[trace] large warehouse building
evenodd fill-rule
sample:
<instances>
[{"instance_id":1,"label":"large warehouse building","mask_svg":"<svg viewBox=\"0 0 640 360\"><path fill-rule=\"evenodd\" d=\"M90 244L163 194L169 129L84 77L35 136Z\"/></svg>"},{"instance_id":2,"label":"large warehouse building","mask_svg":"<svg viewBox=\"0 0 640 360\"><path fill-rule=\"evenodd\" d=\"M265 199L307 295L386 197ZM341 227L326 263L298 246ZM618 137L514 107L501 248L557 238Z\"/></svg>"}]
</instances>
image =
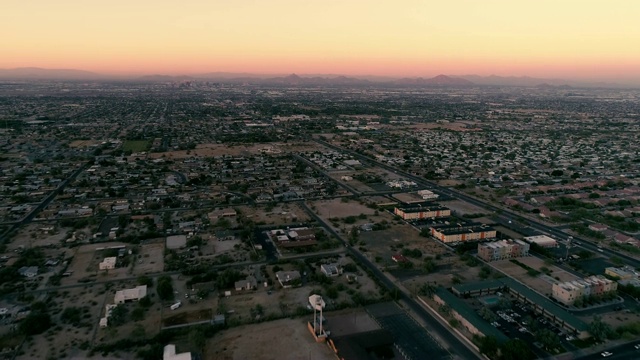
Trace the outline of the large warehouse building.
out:
<instances>
[{"instance_id":1,"label":"large warehouse building","mask_svg":"<svg viewBox=\"0 0 640 360\"><path fill-rule=\"evenodd\" d=\"M529 243L532 244L536 244L542 247L548 248L553 247L557 247L557 241L550 237L545 235L536 235L538 236L533 236L525 237L524 240Z\"/></svg>"}]
</instances>

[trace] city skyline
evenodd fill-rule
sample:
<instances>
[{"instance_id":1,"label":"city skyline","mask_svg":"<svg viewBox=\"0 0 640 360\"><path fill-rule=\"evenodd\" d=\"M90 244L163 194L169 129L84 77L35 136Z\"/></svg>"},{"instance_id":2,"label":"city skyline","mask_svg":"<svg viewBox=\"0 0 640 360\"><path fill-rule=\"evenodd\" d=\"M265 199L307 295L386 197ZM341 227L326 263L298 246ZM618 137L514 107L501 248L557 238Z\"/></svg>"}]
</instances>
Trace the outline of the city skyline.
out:
<instances>
[{"instance_id":1,"label":"city skyline","mask_svg":"<svg viewBox=\"0 0 640 360\"><path fill-rule=\"evenodd\" d=\"M516 3L500 0L480 2L461 0L443 3L404 0L401 5L380 1L315 1L299 2L288 0L257 2L248 0L229 2L190 1L186 6L170 1L139 1L134 4L118 0L105 5L90 4L76 0L19 2L10 0L0 16L0 32L13 35L0 39L0 47L3 51L0 68L38 67L43 68L70 68L115 75L143 75L150 74L187 75L211 72L228 72L274 74L341 74L354 76L429 77L441 74L518 76L640 83L640 50L631 44L640 43L640 29L635 24L634 15L640 12L640 4L621 1L603 3L595 1L521 1Z\"/></svg>"}]
</instances>

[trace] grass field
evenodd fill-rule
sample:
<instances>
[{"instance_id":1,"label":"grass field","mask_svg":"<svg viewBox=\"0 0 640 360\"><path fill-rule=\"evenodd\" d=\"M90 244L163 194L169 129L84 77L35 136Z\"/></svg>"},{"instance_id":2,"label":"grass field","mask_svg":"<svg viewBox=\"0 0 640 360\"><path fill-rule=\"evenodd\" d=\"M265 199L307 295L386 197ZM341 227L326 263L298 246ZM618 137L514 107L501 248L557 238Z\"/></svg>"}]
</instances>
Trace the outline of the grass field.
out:
<instances>
[{"instance_id":1,"label":"grass field","mask_svg":"<svg viewBox=\"0 0 640 360\"><path fill-rule=\"evenodd\" d=\"M146 151L148 150L150 145L149 141L143 140L126 140L123 144L123 151L131 150L133 152L139 152Z\"/></svg>"}]
</instances>

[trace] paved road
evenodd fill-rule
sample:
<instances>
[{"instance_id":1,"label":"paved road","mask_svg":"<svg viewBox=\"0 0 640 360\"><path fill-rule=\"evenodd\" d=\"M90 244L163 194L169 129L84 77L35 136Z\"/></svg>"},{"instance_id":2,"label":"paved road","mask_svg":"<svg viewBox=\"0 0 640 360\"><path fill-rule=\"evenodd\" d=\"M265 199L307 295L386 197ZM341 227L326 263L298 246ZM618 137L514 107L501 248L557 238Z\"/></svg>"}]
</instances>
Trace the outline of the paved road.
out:
<instances>
[{"instance_id":1,"label":"paved road","mask_svg":"<svg viewBox=\"0 0 640 360\"><path fill-rule=\"evenodd\" d=\"M502 214L501 219L507 217L513 220L520 221L529 225L529 227L543 234L548 234L558 239L566 241L568 237L573 235L565 233L562 229L547 225L524 216L518 213L494 205L453 189L441 186L436 183L403 171L376 160L350 150L342 148L324 141L317 139L313 140L332 149L347 153L359 159L376 165L412 180L421 185L429 188L441 194L449 196L466 202L493 212ZM622 253L608 249L604 249L599 253L609 256L616 256L624 260L625 263L636 268L640 267L640 260ZM574 242L578 241L582 247L586 248L593 251L598 251L598 247L589 241L579 237L573 236Z\"/></svg>"},{"instance_id":2,"label":"paved road","mask_svg":"<svg viewBox=\"0 0 640 360\"><path fill-rule=\"evenodd\" d=\"M19 294L35 294L70 289L88 286L119 282L134 281L138 279L141 275L137 275L121 278L115 278L104 280L99 280L91 282L80 283L58 286L53 286L32 290L28 290L17 293L4 294L1 298L15 296ZM340 248L317 253L303 254L285 257L286 260L303 260L309 258L322 258L328 256L338 255L346 252L345 249ZM252 262L250 261L246 262L232 263L220 265L215 265L210 267L211 270L222 270L228 268L252 266L259 266L268 264L267 260L263 261ZM142 275L152 278L156 278L165 275L176 275L181 274L181 271L166 271L157 273L145 274Z\"/></svg>"},{"instance_id":3,"label":"paved road","mask_svg":"<svg viewBox=\"0 0 640 360\"><path fill-rule=\"evenodd\" d=\"M349 185L341 181L336 180L330 177L328 173L323 169L319 166L311 161L297 154L293 154L293 157L313 168L320 173L330 181L337 183L341 187L355 195L360 195L360 192L355 189Z\"/></svg>"},{"instance_id":4,"label":"paved road","mask_svg":"<svg viewBox=\"0 0 640 360\"><path fill-rule=\"evenodd\" d=\"M11 227L0 236L0 242L6 241L12 232L22 225L30 223L34 219L37 214L48 206L53 200L57 194L62 192L67 185L84 170L89 167L91 163L86 163L81 166L75 171L66 179L60 183L56 189L49 193L49 195L37 206L30 211L23 219L19 221L14 223Z\"/></svg>"},{"instance_id":5,"label":"paved road","mask_svg":"<svg viewBox=\"0 0 640 360\"><path fill-rule=\"evenodd\" d=\"M306 210L308 214L329 231L333 235L343 243L349 253L362 265L371 271L374 277L378 279L387 290L396 297L396 300L402 300L409 306L411 311L419 316L421 320L425 323L428 331L435 332L439 338L444 340L448 346L447 350L452 354L464 359L475 359L479 358L478 354L472 350L446 327L438 321L424 308L415 301L411 295L404 289L399 287L392 281L372 262L358 251L348 245L347 241L328 224L321 218L314 213L304 202L300 205Z\"/></svg>"},{"instance_id":6,"label":"paved road","mask_svg":"<svg viewBox=\"0 0 640 360\"><path fill-rule=\"evenodd\" d=\"M618 359L623 360L636 359L640 359L640 349L635 349L636 344L637 346L640 342L633 342L606 349L603 349L597 352L579 357L576 358L576 360L587 360L602 359L604 358L613 360ZM601 354L606 351L614 354L608 357L603 357Z\"/></svg>"}]
</instances>

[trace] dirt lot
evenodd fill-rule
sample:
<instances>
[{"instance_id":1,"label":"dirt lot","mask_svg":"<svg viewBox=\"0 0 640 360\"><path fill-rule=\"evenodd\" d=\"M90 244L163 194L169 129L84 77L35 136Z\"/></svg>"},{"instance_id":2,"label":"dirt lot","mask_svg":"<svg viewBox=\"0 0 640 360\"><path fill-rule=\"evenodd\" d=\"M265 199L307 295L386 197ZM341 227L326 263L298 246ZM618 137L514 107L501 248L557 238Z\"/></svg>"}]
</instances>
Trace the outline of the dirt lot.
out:
<instances>
[{"instance_id":1,"label":"dirt lot","mask_svg":"<svg viewBox=\"0 0 640 360\"><path fill-rule=\"evenodd\" d=\"M368 186L364 183L355 179L350 180L346 181L347 180L342 180L342 176L348 176L353 177L356 173L352 170L334 170L327 172L329 176L336 181L343 183L353 188L357 191L364 192L369 192L375 190Z\"/></svg>"},{"instance_id":2,"label":"dirt lot","mask_svg":"<svg viewBox=\"0 0 640 360\"><path fill-rule=\"evenodd\" d=\"M359 216L360 214L371 215L375 214L375 210L364 205L359 202L352 200L344 202L340 199L334 199L330 200L325 200L313 202L310 203L312 207L315 207L315 211L319 216L327 219L330 218L342 218L350 216Z\"/></svg>"},{"instance_id":3,"label":"dirt lot","mask_svg":"<svg viewBox=\"0 0 640 360\"><path fill-rule=\"evenodd\" d=\"M302 223L310 221L308 214L295 203L282 203L275 206L268 211L267 212L266 207L258 207L240 206L238 207L243 214L257 223L263 222L269 224L283 224Z\"/></svg>"},{"instance_id":4,"label":"dirt lot","mask_svg":"<svg viewBox=\"0 0 640 360\"><path fill-rule=\"evenodd\" d=\"M96 140L75 140L70 142L68 146L72 148L77 148L88 147L101 144L100 143L100 141Z\"/></svg>"},{"instance_id":5,"label":"dirt lot","mask_svg":"<svg viewBox=\"0 0 640 360\"><path fill-rule=\"evenodd\" d=\"M400 271L393 271L402 282L405 287L415 293L424 283L436 284L443 287L450 287L454 285L454 278L459 278L463 283L481 281L479 275L480 266L470 267L460 261L456 255L449 258L444 258L436 262L438 265L435 272L426 275L420 274L413 276L406 276ZM408 275L414 275L410 273Z\"/></svg>"},{"instance_id":6,"label":"dirt lot","mask_svg":"<svg viewBox=\"0 0 640 360\"><path fill-rule=\"evenodd\" d=\"M134 275L138 275L162 272L164 268L164 242L158 242L156 243L149 243L141 245L137 259L135 260L135 264L133 270Z\"/></svg>"},{"instance_id":7,"label":"dirt lot","mask_svg":"<svg viewBox=\"0 0 640 360\"><path fill-rule=\"evenodd\" d=\"M393 196L393 197L401 202L408 203L408 204L413 203L424 202L423 198L416 193L414 192L408 192L406 193L399 193L391 195Z\"/></svg>"},{"instance_id":8,"label":"dirt lot","mask_svg":"<svg viewBox=\"0 0 640 360\"><path fill-rule=\"evenodd\" d=\"M214 254L222 254L234 250L236 245L241 245L242 241L238 239L234 239L236 240L229 240L221 241L211 240L211 243L214 249Z\"/></svg>"},{"instance_id":9,"label":"dirt lot","mask_svg":"<svg viewBox=\"0 0 640 360\"><path fill-rule=\"evenodd\" d=\"M295 319L284 319L252 325L241 326L224 331L216 335L209 341L205 350L204 358L222 360L243 360L247 359L260 360L304 359L325 360L336 360L335 354L323 343L316 343L307 327L306 318L297 318Z\"/></svg>"},{"instance_id":10,"label":"dirt lot","mask_svg":"<svg viewBox=\"0 0 640 360\"><path fill-rule=\"evenodd\" d=\"M468 131L478 131L481 129L470 128L467 126L473 126L473 123L465 122L451 122L447 123L429 123L413 124L409 127L417 131L424 130L439 128L455 131L467 132Z\"/></svg>"},{"instance_id":11,"label":"dirt lot","mask_svg":"<svg viewBox=\"0 0 640 360\"><path fill-rule=\"evenodd\" d=\"M405 223L391 225L391 228L385 230L364 232L359 234L359 238L368 251L366 254L372 258L379 256L385 261L390 261L391 256L400 252L399 247L401 245L405 248L421 250L424 256L435 256L439 254L443 254L447 251L444 246L429 238L421 237L416 229ZM395 251L391 247L396 249Z\"/></svg>"},{"instance_id":12,"label":"dirt lot","mask_svg":"<svg viewBox=\"0 0 640 360\"><path fill-rule=\"evenodd\" d=\"M152 153L147 156L152 159L159 158L177 159L195 157L212 157L225 155L238 156L245 156L254 155L262 153L270 153L274 154L294 152L305 151L312 151L320 149L316 142L307 142L303 143L294 143L290 144L280 143L248 145L244 144L240 145L218 144L198 144L195 149L191 150L174 151L159 153Z\"/></svg>"},{"instance_id":13,"label":"dirt lot","mask_svg":"<svg viewBox=\"0 0 640 360\"><path fill-rule=\"evenodd\" d=\"M330 311L340 303L352 304L352 294L359 292L367 298L374 298L379 296L379 290L373 280L368 277L359 267L355 273L357 279L351 282L343 275L330 278L330 283L324 286L318 283L309 281L313 273L320 274L320 263L338 263L343 266L354 262L347 257L336 256L332 258L324 258L305 266L307 275L303 281L303 287L282 288L276 279L273 266L266 266L261 272L260 280L256 290L243 290L239 291L231 290L232 296L220 297L215 313L227 313L227 323L234 325L244 324L255 320L252 316L252 310L259 304L263 309L263 317L272 317L291 316L301 313L310 312L307 308L309 294L317 294L326 295L328 286L337 290L334 300L325 296L326 310ZM278 264L279 270L288 271L299 269L299 262L284 264ZM274 282L271 286L264 287L262 283L268 278ZM266 274L266 278L261 277Z\"/></svg>"},{"instance_id":14,"label":"dirt lot","mask_svg":"<svg viewBox=\"0 0 640 360\"><path fill-rule=\"evenodd\" d=\"M128 276L128 268L118 268L106 271L99 271L98 267L98 263L104 259L103 252L96 249L127 245L126 243L111 242L96 244L84 245L77 248L72 261L67 270L71 275L62 279L62 285L75 284L78 280L86 278L89 276L98 276L98 280L104 280Z\"/></svg>"},{"instance_id":15,"label":"dirt lot","mask_svg":"<svg viewBox=\"0 0 640 360\"><path fill-rule=\"evenodd\" d=\"M620 312L615 312L603 314L600 315L603 321L608 324L614 329L622 325L627 324L640 322L640 315L635 313L627 313L622 311ZM593 316L578 316L585 322L589 323L593 320Z\"/></svg>"},{"instance_id":16,"label":"dirt lot","mask_svg":"<svg viewBox=\"0 0 640 360\"><path fill-rule=\"evenodd\" d=\"M213 310L209 308L208 309L204 309L193 311L174 312L165 312L166 316L163 320L163 327L166 327L179 325L198 322L213 319Z\"/></svg>"},{"instance_id":17,"label":"dirt lot","mask_svg":"<svg viewBox=\"0 0 640 360\"><path fill-rule=\"evenodd\" d=\"M113 300L113 293L103 285L88 285L83 287L69 289L52 294L53 302L49 303L50 313L59 314L67 307L73 307L81 309L83 314L79 325L66 324L54 317L53 321L59 327L50 328L44 335L32 337L22 348L26 353L18 358L24 359L67 358L82 353L77 347L84 341L92 341L99 319L102 315L104 301Z\"/></svg>"},{"instance_id":18,"label":"dirt lot","mask_svg":"<svg viewBox=\"0 0 640 360\"><path fill-rule=\"evenodd\" d=\"M37 223L33 223L20 227L18 233L14 236L12 241L7 246L7 251L12 251L21 246L28 247L40 247L53 245L56 246L60 245L61 241L65 239L67 234L67 229L56 226L55 222L39 222Z\"/></svg>"},{"instance_id":19,"label":"dirt lot","mask_svg":"<svg viewBox=\"0 0 640 360\"><path fill-rule=\"evenodd\" d=\"M461 215L465 214L469 214L488 213L485 209L475 206L469 203L458 200L454 200L452 201L447 201L439 202L444 206L445 206Z\"/></svg>"},{"instance_id":20,"label":"dirt lot","mask_svg":"<svg viewBox=\"0 0 640 360\"><path fill-rule=\"evenodd\" d=\"M504 260L491 262L490 265L504 272L509 276L512 277L525 284L544 295L551 294L552 281L566 281L577 280L579 278L553 265L545 265L544 261L536 257L525 257L516 259L517 260L537 270L544 266L550 269L552 280L544 276L532 277L527 274L527 270L509 260ZM560 279L555 279L556 276Z\"/></svg>"}]
</instances>

